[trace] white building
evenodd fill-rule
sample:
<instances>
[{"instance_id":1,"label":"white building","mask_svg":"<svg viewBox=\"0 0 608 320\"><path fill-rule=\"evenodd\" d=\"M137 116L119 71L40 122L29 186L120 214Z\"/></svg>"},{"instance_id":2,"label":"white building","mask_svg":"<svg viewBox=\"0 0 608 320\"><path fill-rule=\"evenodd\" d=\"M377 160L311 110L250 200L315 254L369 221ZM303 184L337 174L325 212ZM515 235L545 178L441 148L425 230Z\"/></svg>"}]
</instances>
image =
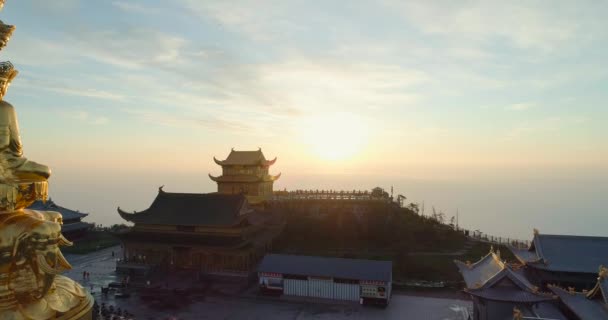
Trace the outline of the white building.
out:
<instances>
[{"instance_id":1,"label":"white building","mask_svg":"<svg viewBox=\"0 0 608 320\"><path fill-rule=\"evenodd\" d=\"M271 254L265 256L258 268L259 285L262 292L270 294L324 298L328 299L356 301L363 303L388 305L391 296L392 282L392 262L356 259L332 258L308 256L284 255Z\"/></svg>"}]
</instances>

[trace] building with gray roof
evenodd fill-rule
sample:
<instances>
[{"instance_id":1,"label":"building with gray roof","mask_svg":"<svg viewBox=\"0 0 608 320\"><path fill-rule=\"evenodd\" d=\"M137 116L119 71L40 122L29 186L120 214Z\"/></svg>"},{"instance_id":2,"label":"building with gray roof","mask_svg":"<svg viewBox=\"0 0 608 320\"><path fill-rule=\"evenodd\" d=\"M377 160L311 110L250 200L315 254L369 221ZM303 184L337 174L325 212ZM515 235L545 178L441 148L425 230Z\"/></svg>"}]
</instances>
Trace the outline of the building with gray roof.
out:
<instances>
[{"instance_id":1,"label":"building with gray roof","mask_svg":"<svg viewBox=\"0 0 608 320\"><path fill-rule=\"evenodd\" d=\"M165 192L160 186L157 196L149 207L143 211L130 213L118 208L119 215L135 225L130 229L116 234L123 243L123 260L117 264L117 269L122 272L137 272L155 269L171 272L185 271L223 279L229 278L246 281L249 277L255 275L255 269L260 259L270 247L274 238L282 231L283 225L281 221L273 221L272 216L251 209L245 196L241 194L228 194L212 193L202 194Z\"/></svg>"},{"instance_id":2,"label":"building with gray roof","mask_svg":"<svg viewBox=\"0 0 608 320\"><path fill-rule=\"evenodd\" d=\"M550 290L559 297L565 312L571 319L582 320L597 320L608 319L608 268L601 266L596 284L592 290L588 291L576 292L573 287L566 289L553 285L549 285Z\"/></svg>"},{"instance_id":3,"label":"building with gray roof","mask_svg":"<svg viewBox=\"0 0 608 320\"><path fill-rule=\"evenodd\" d=\"M517 310L528 319L568 319L558 310L558 302L552 294L546 292L542 292L527 279L521 270L510 266L500 258L500 252L491 251L476 263L454 261L463 277L466 286L464 291L470 295L473 301L474 309L473 318L477 320L513 319L513 309Z\"/></svg>"},{"instance_id":4,"label":"building with gray roof","mask_svg":"<svg viewBox=\"0 0 608 320\"><path fill-rule=\"evenodd\" d=\"M526 274L539 286L544 287L548 284L558 284L562 286L572 286L579 289L590 289L595 285L598 265L608 265L608 237L577 236L567 235L554 235L540 234L535 228L533 240L528 248L509 247L518 260L526 266Z\"/></svg>"},{"instance_id":5,"label":"building with gray roof","mask_svg":"<svg viewBox=\"0 0 608 320\"><path fill-rule=\"evenodd\" d=\"M390 297L392 285L392 261L383 261L292 255L267 254L258 267L261 288L263 292L272 291L280 294L323 298L339 300L348 300L373 303L388 304Z\"/></svg>"},{"instance_id":6,"label":"building with gray roof","mask_svg":"<svg viewBox=\"0 0 608 320\"><path fill-rule=\"evenodd\" d=\"M93 224L83 222L82 219L88 216L88 213L83 213L76 210L69 209L56 204L51 198L46 201L37 200L27 209L43 211L53 211L61 213L63 222L62 227L62 234L69 239L74 239L81 236L93 227Z\"/></svg>"}]
</instances>

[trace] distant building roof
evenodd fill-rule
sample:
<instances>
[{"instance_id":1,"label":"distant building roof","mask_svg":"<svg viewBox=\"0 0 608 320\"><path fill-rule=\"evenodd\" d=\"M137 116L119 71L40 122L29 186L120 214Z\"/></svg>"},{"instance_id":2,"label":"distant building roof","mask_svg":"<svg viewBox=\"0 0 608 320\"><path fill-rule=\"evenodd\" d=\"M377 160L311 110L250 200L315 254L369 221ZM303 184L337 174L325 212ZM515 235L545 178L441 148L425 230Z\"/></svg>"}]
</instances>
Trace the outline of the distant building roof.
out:
<instances>
[{"instance_id":1,"label":"distant building roof","mask_svg":"<svg viewBox=\"0 0 608 320\"><path fill-rule=\"evenodd\" d=\"M167 225L196 226L208 225L211 226L228 226L236 224L241 220L241 216L248 212L247 205L247 200L245 196L240 194L229 194L209 193L205 194L183 193L171 193L163 191L161 187L157 196L149 208L140 212L128 213L118 208L119 213L123 219L136 223L146 224Z\"/></svg>"},{"instance_id":2,"label":"distant building roof","mask_svg":"<svg viewBox=\"0 0 608 320\"><path fill-rule=\"evenodd\" d=\"M220 165L240 165L247 166L256 165L269 166L275 163L276 158L270 161L265 158L260 148L255 151L237 151L232 149L230 153L226 159L222 161L218 160L214 157L215 162Z\"/></svg>"},{"instance_id":3,"label":"distant building roof","mask_svg":"<svg viewBox=\"0 0 608 320\"><path fill-rule=\"evenodd\" d=\"M551 285L550 290L554 292L560 299L565 306L580 319L589 320L601 320L608 319L608 306L596 299L588 299L585 293L577 292L568 292L570 291Z\"/></svg>"},{"instance_id":4,"label":"distant building roof","mask_svg":"<svg viewBox=\"0 0 608 320\"><path fill-rule=\"evenodd\" d=\"M275 181L280 178L281 174L280 173L277 175L263 175L257 176L259 175L224 175L216 177L209 174L210 179L216 182L266 182Z\"/></svg>"},{"instance_id":5,"label":"distant building roof","mask_svg":"<svg viewBox=\"0 0 608 320\"><path fill-rule=\"evenodd\" d=\"M329 277L359 280L382 281L388 282L392 280L392 261L380 261L356 259L335 258L308 256L269 254L264 257L258 268L258 272L265 272L309 276Z\"/></svg>"},{"instance_id":6,"label":"distant building roof","mask_svg":"<svg viewBox=\"0 0 608 320\"><path fill-rule=\"evenodd\" d=\"M505 268L504 264L495 254L491 252L474 264L469 264L456 260L455 262L464 279L466 286L470 288L480 287L495 276Z\"/></svg>"},{"instance_id":7,"label":"distant building roof","mask_svg":"<svg viewBox=\"0 0 608 320\"><path fill-rule=\"evenodd\" d=\"M81 219L89 215L88 214L77 211L60 206L53 202L52 199L48 199L45 203L41 200L38 200L28 207L28 209L46 211L56 211L61 213L64 221L68 220Z\"/></svg>"},{"instance_id":8,"label":"distant building roof","mask_svg":"<svg viewBox=\"0 0 608 320\"><path fill-rule=\"evenodd\" d=\"M596 284L594 288L587 292L575 292L573 288L568 290L555 286L549 286L549 289L558 295L564 305L579 318L585 320L608 319L608 268L600 266L599 271L599 276Z\"/></svg>"},{"instance_id":9,"label":"distant building roof","mask_svg":"<svg viewBox=\"0 0 608 320\"><path fill-rule=\"evenodd\" d=\"M565 235L546 235L535 232L534 238L531 245L528 249L510 248L513 253L521 262L533 267L550 271L588 273L596 273L599 265L608 265L608 237L575 236Z\"/></svg>"},{"instance_id":10,"label":"distant building roof","mask_svg":"<svg viewBox=\"0 0 608 320\"><path fill-rule=\"evenodd\" d=\"M502 261L498 255L491 250L487 255L474 264L466 263L459 261L455 261L465 281L467 288L464 290L471 295L490 300L503 301L518 303L533 303L543 301L549 301L553 300L552 296L539 292L537 287L531 284L521 271L515 270Z\"/></svg>"},{"instance_id":11,"label":"distant building roof","mask_svg":"<svg viewBox=\"0 0 608 320\"><path fill-rule=\"evenodd\" d=\"M89 229L93 227L93 224L89 223L81 222L80 221L78 222L63 224L61 228L62 232L67 233L76 231L81 230Z\"/></svg>"}]
</instances>

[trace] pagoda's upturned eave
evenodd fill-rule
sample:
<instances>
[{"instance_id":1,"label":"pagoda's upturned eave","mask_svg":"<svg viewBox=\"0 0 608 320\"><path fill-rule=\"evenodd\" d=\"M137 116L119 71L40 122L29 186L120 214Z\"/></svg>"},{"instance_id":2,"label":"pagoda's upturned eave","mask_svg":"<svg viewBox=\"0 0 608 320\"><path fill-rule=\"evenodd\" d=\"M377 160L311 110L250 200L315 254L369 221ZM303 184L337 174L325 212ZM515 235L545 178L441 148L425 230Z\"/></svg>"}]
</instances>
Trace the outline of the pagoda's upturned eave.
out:
<instances>
[{"instance_id":1,"label":"pagoda's upturned eave","mask_svg":"<svg viewBox=\"0 0 608 320\"><path fill-rule=\"evenodd\" d=\"M228 175L214 176L210 174L208 174L209 177L212 181L217 182L224 182L229 183L227 182L242 183L247 183L266 182L270 182L275 181L279 179L281 175L281 173L278 174L273 176L274 175L269 175L261 177L251 176L254 178L250 179L235 179Z\"/></svg>"},{"instance_id":2,"label":"pagoda's upturned eave","mask_svg":"<svg viewBox=\"0 0 608 320\"><path fill-rule=\"evenodd\" d=\"M119 207L118 206L117 210L120 216L124 219L130 222L134 222L135 224L135 219L141 214L146 211L141 212L137 212L129 213L125 211L124 211Z\"/></svg>"},{"instance_id":3,"label":"pagoda's upturned eave","mask_svg":"<svg viewBox=\"0 0 608 320\"><path fill-rule=\"evenodd\" d=\"M226 166L264 166L269 167L273 165L274 165L277 160L277 157L271 160L266 160L262 159L254 162L234 162L226 160L219 160L215 157L213 157L214 162L219 165L223 167Z\"/></svg>"}]
</instances>

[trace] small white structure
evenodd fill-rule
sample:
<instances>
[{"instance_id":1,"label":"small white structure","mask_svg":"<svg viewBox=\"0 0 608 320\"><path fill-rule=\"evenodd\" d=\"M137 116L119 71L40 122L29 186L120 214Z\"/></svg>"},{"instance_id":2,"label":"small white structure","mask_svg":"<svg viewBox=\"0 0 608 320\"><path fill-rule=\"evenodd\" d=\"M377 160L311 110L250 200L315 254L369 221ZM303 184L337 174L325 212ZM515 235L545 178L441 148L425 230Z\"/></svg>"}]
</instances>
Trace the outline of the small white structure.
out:
<instances>
[{"instance_id":1,"label":"small white structure","mask_svg":"<svg viewBox=\"0 0 608 320\"><path fill-rule=\"evenodd\" d=\"M390 299L392 286L392 262L356 259L332 258L307 256L285 255L270 254L265 256L258 268L259 285L262 292L270 294L311 297L339 300L358 301L365 303L388 305Z\"/></svg>"}]
</instances>

